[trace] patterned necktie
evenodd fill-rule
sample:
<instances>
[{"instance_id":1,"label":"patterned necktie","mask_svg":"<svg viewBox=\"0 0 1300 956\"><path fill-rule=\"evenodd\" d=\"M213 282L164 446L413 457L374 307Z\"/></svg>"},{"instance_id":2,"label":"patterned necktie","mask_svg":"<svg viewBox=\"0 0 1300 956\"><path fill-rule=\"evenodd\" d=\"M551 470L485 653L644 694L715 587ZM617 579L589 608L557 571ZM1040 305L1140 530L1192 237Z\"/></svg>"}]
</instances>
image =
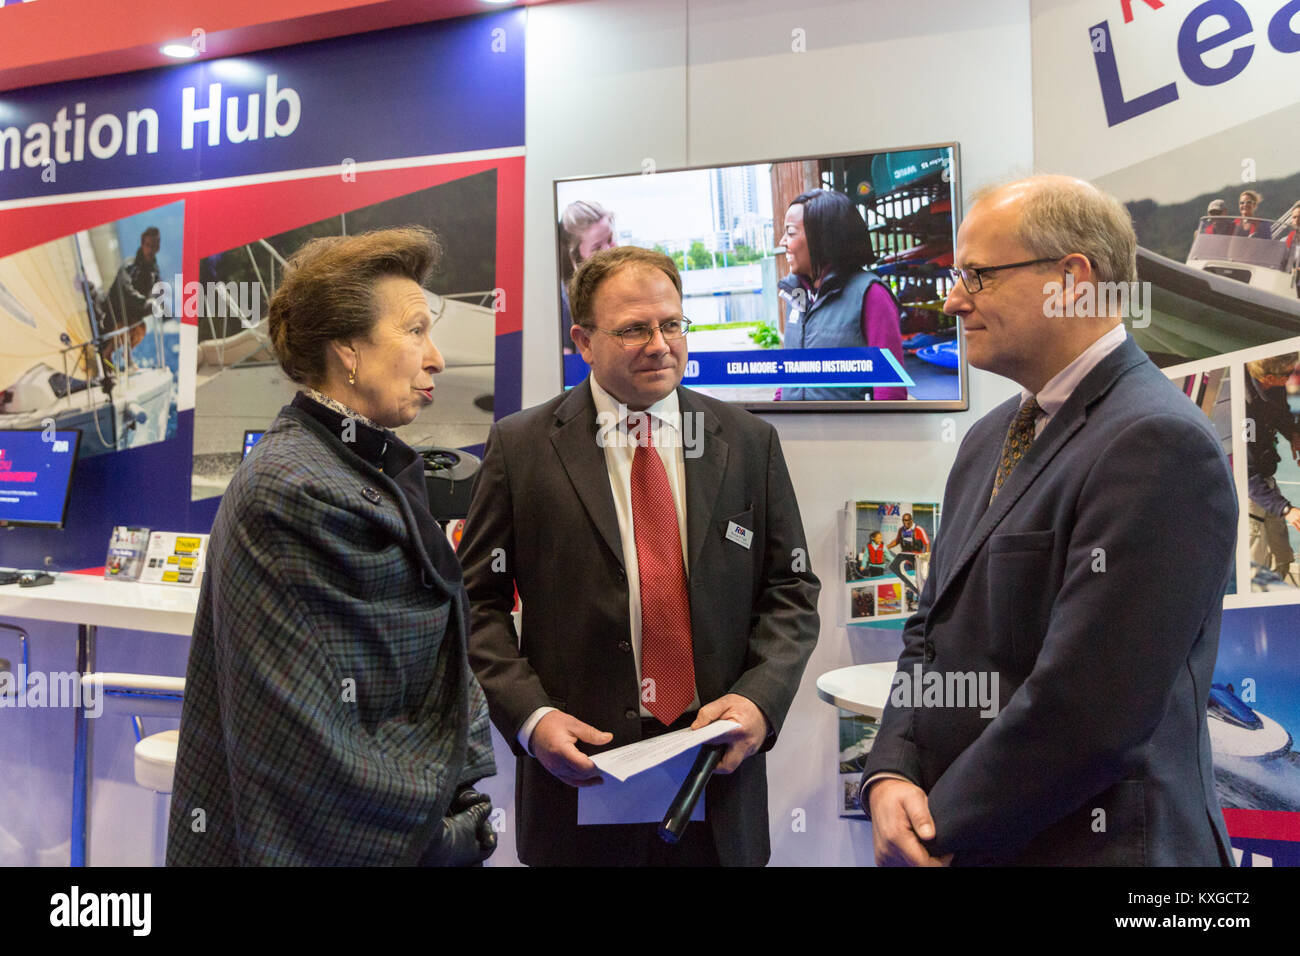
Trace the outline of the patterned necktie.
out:
<instances>
[{"instance_id":1,"label":"patterned necktie","mask_svg":"<svg viewBox=\"0 0 1300 956\"><path fill-rule=\"evenodd\" d=\"M642 701L647 710L664 725L669 725L685 711L696 695L689 597L676 507L662 460L653 446L649 421L634 422L629 415L629 434L640 434L631 469L631 504L640 584Z\"/></svg>"},{"instance_id":2,"label":"patterned necktie","mask_svg":"<svg viewBox=\"0 0 1300 956\"><path fill-rule=\"evenodd\" d=\"M1036 419L1042 410L1032 395L1020 408L1008 431L1003 446L1000 460L991 496L990 503L995 499L999 491L1012 471L1028 451L1034 440Z\"/></svg>"}]
</instances>

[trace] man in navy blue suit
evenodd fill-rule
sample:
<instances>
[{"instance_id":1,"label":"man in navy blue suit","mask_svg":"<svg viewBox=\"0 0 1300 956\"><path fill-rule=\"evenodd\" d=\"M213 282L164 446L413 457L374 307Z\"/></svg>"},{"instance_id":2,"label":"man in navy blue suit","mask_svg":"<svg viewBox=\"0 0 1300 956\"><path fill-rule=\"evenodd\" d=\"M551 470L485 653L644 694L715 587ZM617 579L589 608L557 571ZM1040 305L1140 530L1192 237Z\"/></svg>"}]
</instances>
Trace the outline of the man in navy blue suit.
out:
<instances>
[{"instance_id":1,"label":"man in navy blue suit","mask_svg":"<svg viewBox=\"0 0 1300 956\"><path fill-rule=\"evenodd\" d=\"M969 363L1019 382L1023 391L976 422L962 442L943 497L945 516L917 613L907 623L899 669L863 779L863 804L870 810L877 863L911 865L1231 865L1231 853L1214 786L1206 707L1237 523L1237 506L1229 466L1209 420L1168 381L1125 332L1117 292L1136 279L1136 238L1124 207L1088 183L1064 177L1033 177L978 193L958 233L954 279L944 310L961 318Z\"/></svg>"}]
</instances>

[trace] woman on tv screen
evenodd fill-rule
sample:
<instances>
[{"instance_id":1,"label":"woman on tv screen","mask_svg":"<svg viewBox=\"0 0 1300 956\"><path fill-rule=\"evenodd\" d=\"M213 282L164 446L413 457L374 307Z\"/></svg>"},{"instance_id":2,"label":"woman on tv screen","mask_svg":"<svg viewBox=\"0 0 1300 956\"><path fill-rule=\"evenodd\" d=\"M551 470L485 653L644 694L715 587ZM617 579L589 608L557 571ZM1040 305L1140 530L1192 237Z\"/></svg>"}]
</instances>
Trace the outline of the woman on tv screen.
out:
<instances>
[{"instance_id":1,"label":"woman on tv screen","mask_svg":"<svg viewBox=\"0 0 1300 956\"><path fill-rule=\"evenodd\" d=\"M782 297L791 304L783 341L786 349L805 348L877 347L890 349L901 366L903 359L898 303L888 285L866 267L873 255L866 224L849 197L835 190L821 189L801 193L791 203L785 215L785 248L791 273L778 284ZM782 401L906 400L908 391L903 387L847 388L783 388L776 397Z\"/></svg>"}]
</instances>

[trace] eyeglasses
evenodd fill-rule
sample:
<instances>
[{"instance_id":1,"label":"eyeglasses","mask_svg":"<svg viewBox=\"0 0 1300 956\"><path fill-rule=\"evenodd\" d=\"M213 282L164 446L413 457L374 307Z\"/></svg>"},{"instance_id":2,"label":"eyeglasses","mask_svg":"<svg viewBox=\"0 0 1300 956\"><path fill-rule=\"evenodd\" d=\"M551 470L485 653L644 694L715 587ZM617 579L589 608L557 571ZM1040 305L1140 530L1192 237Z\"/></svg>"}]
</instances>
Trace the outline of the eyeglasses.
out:
<instances>
[{"instance_id":1,"label":"eyeglasses","mask_svg":"<svg viewBox=\"0 0 1300 956\"><path fill-rule=\"evenodd\" d=\"M687 333L691 324L690 320L683 317L679 319L669 319L656 326L645 324L632 326L624 329L611 331L592 325L582 325L584 329L601 333L615 337L620 340L624 348L639 348L651 342L657 329L666 342L681 338Z\"/></svg>"},{"instance_id":2,"label":"eyeglasses","mask_svg":"<svg viewBox=\"0 0 1300 956\"><path fill-rule=\"evenodd\" d=\"M1018 268L1058 261L1059 257L1048 257L1007 264L987 267L967 268L950 268L949 272L954 282L960 280L968 293L974 295L982 290L984 274L1002 270Z\"/></svg>"}]
</instances>

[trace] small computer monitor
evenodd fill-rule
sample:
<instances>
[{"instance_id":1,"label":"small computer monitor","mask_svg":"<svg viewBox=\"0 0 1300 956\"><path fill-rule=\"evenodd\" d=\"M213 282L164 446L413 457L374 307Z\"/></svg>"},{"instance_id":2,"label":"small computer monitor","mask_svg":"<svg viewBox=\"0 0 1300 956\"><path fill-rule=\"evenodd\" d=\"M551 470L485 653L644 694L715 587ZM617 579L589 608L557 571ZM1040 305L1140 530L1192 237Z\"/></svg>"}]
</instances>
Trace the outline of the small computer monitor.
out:
<instances>
[{"instance_id":1,"label":"small computer monitor","mask_svg":"<svg viewBox=\"0 0 1300 956\"><path fill-rule=\"evenodd\" d=\"M64 527L81 435L80 430L4 429L0 431L0 526Z\"/></svg>"},{"instance_id":2,"label":"small computer monitor","mask_svg":"<svg viewBox=\"0 0 1300 956\"><path fill-rule=\"evenodd\" d=\"M265 431L246 430L244 434L242 455L241 458L246 458L256 443L265 433Z\"/></svg>"}]
</instances>

